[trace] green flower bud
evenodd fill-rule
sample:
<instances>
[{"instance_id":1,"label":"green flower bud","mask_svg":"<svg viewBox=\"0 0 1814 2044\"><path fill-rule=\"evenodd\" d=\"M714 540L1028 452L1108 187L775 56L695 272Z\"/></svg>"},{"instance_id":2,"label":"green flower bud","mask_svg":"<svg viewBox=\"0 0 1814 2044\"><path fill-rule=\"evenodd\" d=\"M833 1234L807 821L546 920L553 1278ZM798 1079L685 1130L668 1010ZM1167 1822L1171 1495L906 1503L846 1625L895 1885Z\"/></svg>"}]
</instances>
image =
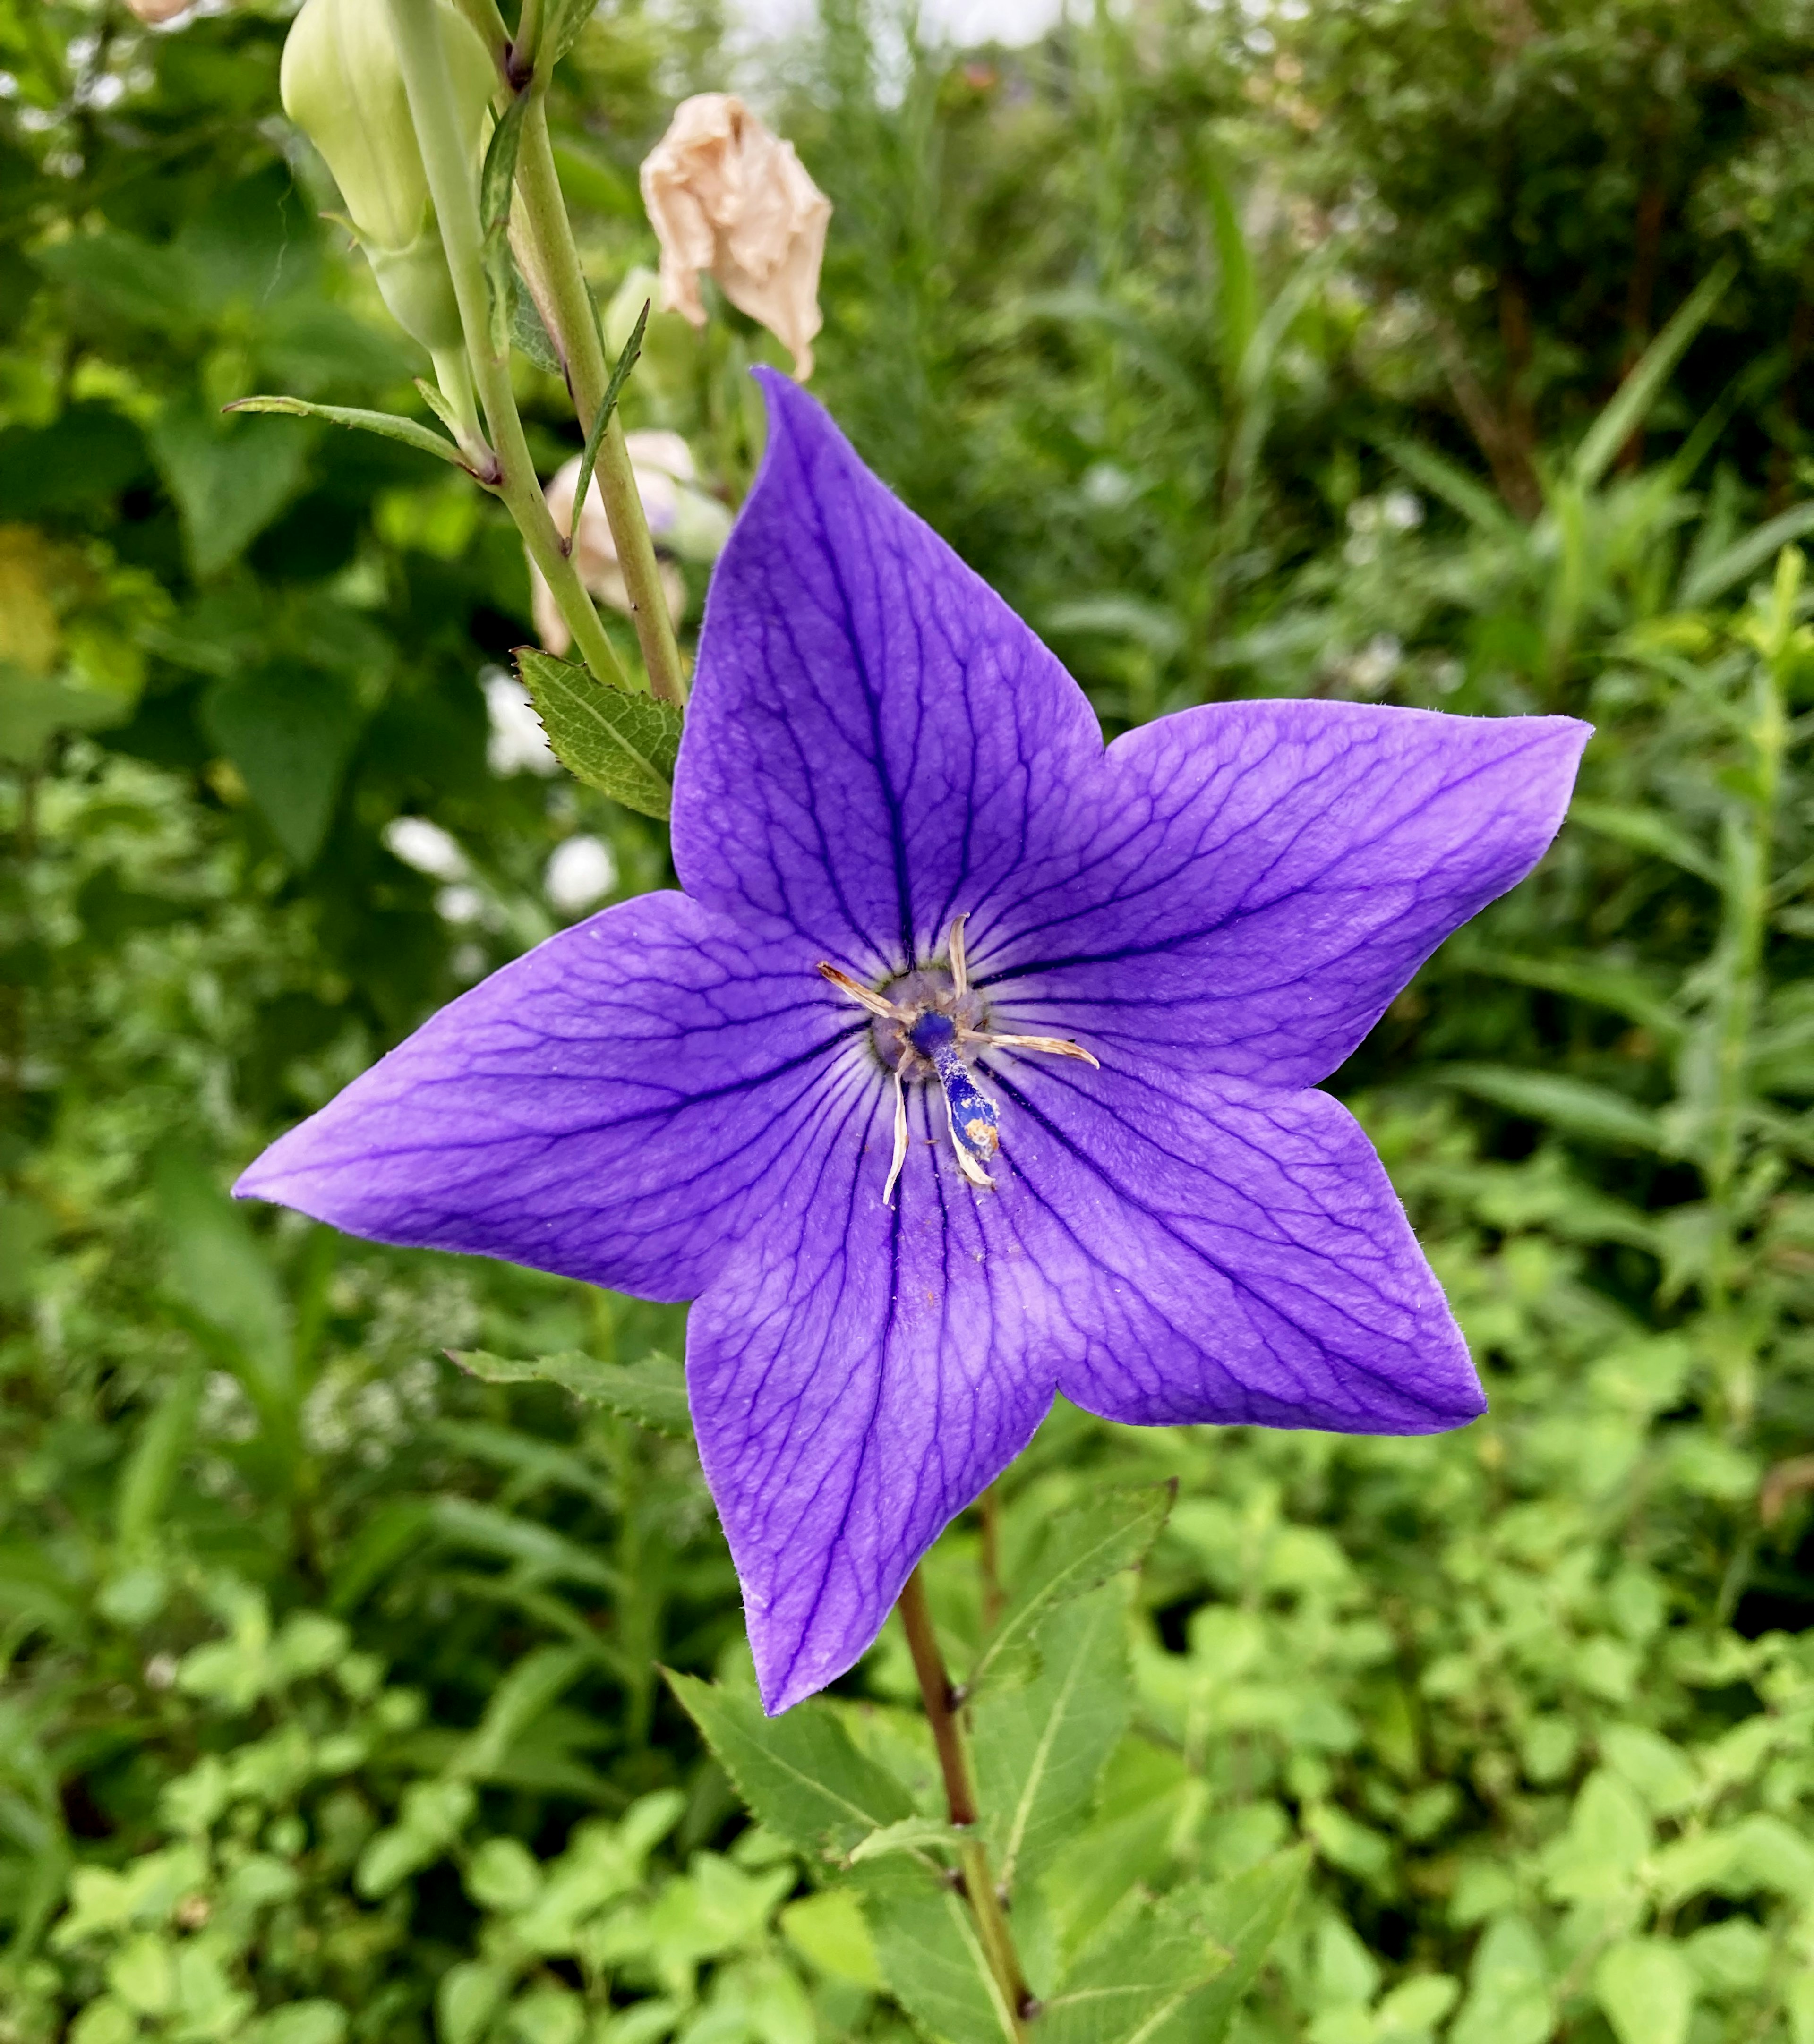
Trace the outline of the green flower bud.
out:
<instances>
[{"instance_id":1,"label":"green flower bud","mask_svg":"<svg viewBox=\"0 0 1814 2044\"><path fill-rule=\"evenodd\" d=\"M432 213L428 184L384 0L306 0L286 38L280 73L284 110L317 148L337 182L351 225L366 252L386 305L404 329L433 353L462 344L458 308ZM446 0L437 0L433 10L462 122L470 134L475 184L488 127L496 72L477 32Z\"/></svg>"}]
</instances>

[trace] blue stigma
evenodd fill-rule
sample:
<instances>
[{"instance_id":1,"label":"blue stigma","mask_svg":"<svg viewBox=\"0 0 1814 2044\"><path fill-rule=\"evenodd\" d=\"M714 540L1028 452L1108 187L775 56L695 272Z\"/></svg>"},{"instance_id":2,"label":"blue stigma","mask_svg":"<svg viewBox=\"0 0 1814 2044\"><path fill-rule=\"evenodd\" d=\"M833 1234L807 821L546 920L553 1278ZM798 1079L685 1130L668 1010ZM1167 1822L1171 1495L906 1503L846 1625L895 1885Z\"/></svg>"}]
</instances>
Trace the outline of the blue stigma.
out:
<instances>
[{"instance_id":1,"label":"blue stigma","mask_svg":"<svg viewBox=\"0 0 1814 2044\"><path fill-rule=\"evenodd\" d=\"M905 1032L913 1048L932 1064L946 1098L952 1139L962 1151L979 1167L992 1159L999 1145L998 1116L995 1105L981 1091L958 1051L956 1024L949 1015L932 1011L918 1017ZM988 1182L978 1175L978 1183Z\"/></svg>"}]
</instances>

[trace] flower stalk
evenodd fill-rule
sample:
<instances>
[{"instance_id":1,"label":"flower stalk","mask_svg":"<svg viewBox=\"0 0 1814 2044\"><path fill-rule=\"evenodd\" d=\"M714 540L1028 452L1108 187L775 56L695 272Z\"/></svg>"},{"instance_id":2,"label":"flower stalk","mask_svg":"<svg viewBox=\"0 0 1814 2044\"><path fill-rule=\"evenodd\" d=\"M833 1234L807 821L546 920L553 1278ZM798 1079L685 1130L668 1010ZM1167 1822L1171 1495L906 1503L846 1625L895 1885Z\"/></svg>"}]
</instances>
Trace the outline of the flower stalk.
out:
<instances>
[{"instance_id":1,"label":"flower stalk","mask_svg":"<svg viewBox=\"0 0 1814 2044\"><path fill-rule=\"evenodd\" d=\"M605 400L611 371L559 183L546 119L545 77L539 67L520 144L516 217L525 244L525 267L532 269L548 294L540 307L563 363L582 428L590 434ZM595 470L652 694L671 702L683 703L688 693L675 636L662 586L659 562L636 485L621 419L614 413L608 424Z\"/></svg>"},{"instance_id":2,"label":"flower stalk","mask_svg":"<svg viewBox=\"0 0 1814 2044\"><path fill-rule=\"evenodd\" d=\"M410 111L455 294L468 353L494 452L495 474L486 480L510 511L533 560L549 586L584 659L601 679L628 687L628 677L566 548L540 488L511 386L508 355L494 352L490 323L478 197L454 112L451 82L430 11L434 0L386 0Z\"/></svg>"},{"instance_id":3,"label":"flower stalk","mask_svg":"<svg viewBox=\"0 0 1814 2044\"><path fill-rule=\"evenodd\" d=\"M978 1935L1016 2039L1026 2037L1024 2019L1035 2008L994 1883L986 1846L976 1831L979 1815L958 1712L960 1698L951 1683L937 1641L920 1570L917 1567L909 1578L897 1605L908 1640L944 1785L949 1820L953 1827L968 1834L959 1848L963 1890L976 1923Z\"/></svg>"}]
</instances>

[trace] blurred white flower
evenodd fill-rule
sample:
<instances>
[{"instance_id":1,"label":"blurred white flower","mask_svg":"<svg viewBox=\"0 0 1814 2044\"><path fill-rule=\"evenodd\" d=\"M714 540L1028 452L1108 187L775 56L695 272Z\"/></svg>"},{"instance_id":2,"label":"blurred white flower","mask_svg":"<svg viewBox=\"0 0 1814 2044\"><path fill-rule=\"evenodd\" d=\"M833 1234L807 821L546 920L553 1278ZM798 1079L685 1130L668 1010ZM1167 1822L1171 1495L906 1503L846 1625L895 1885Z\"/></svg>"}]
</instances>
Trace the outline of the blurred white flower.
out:
<instances>
[{"instance_id":1,"label":"blurred white flower","mask_svg":"<svg viewBox=\"0 0 1814 2044\"><path fill-rule=\"evenodd\" d=\"M560 768L525 688L502 668L491 668L480 675L480 684L486 697L488 719L487 764L492 774L503 778L525 771L545 778L557 774Z\"/></svg>"},{"instance_id":2,"label":"blurred white flower","mask_svg":"<svg viewBox=\"0 0 1814 2044\"><path fill-rule=\"evenodd\" d=\"M455 881L463 878L469 870L467 859L455 840L442 827L424 817L401 816L394 819L383 828L382 841L394 856L417 871L440 880Z\"/></svg>"},{"instance_id":3,"label":"blurred white flower","mask_svg":"<svg viewBox=\"0 0 1814 2044\"><path fill-rule=\"evenodd\" d=\"M616 886L617 878L617 863L609 846L595 836L582 835L568 838L557 847L547 863L543 884L549 902L560 912L575 916L590 908Z\"/></svg>"},{"instance_id":4,"label":"blurred white flower","mask_svg":"<svg viewBox=\"0 0 1814 2044\"><path fill-rule=\"evenodd\" d=\"M732 517L725 506L695 486L696 471L690 450L679 435L671 432L639 430L625 436L632 466L651 535L662 550L694 561L715 560L729 532ZM572 557L582 581L592 594L628 615L630 606L601 495L594 474L580 517ZM531 563L532 595L537 632L545 648L559 656L567 653L572 638L548 585ZM555 525L564 534L571 534L579 463L577 455L563 465L544 489ZM678 569L665 560L661 564L663 586L671 615L678 621L684 612L685 588Z\"/></svg>"},{"instance_id":5,"label":"blurred white flower","mask_svg":"<svg viewBox=\"0 0 1814 2044\"><path fill-rule=\"evenodd\" d=\"M458 928L483 923L487 918L488 904L481 889L470 885L457 884L444 887L436 893L436 909L444 920Z\"/></svg>"},{"instance_id":6,"label":"blurred white flower","mask_svg":"<svg viewBox=\"0 0 1814 2044\"><path fill-rule=\"evenodd\" d=\"M1363 696L1376 697L1382 693L1398 672L1404 662L1401 641L1393 634L1383 632L1374 635L1347 663L1346 678L1350 689Z\"/></svg>"},{"instance_id":7,"label":"blurred white flower","mask_svg":"<svg viewBox=\"0 0 1814 2044\"><path fill-rule=\"evenodd\" d=\"M1424 521L1424 510L1420 499L1409 491L1400 487L1389 490L1380 501L1380 520L1387 529L1400 533L1417 529Z\"/></svg>"},{"instance_id":8,"label":"blurred white flower","mask_svg":"<svg viewBox=\"0 0 1814 2044\"><path fill-rule=\"evenodd\" d=\"M125 0L129 10L142 24L156 25L169 21L186 11L194 3L194 0Z\"/></svg>"},{"instance_id":9,"label":"blurred white flower","mask_svg":"<svg viewBox=\"0 0 1814 2044\"><path fill-rule=\"evenodd\" d=\"M823 325L817 295L831 206L801 165L792 145L776 136L734 95L712 93L690 97L677 107L667 133L640 167L644 204L659 241L664 308L681 312L698 328L706 323L698 276L709 271L731 303L772 331L794 354L795 377L805 382L813 370L812 341Z\"/></svg>"}]
</instances>

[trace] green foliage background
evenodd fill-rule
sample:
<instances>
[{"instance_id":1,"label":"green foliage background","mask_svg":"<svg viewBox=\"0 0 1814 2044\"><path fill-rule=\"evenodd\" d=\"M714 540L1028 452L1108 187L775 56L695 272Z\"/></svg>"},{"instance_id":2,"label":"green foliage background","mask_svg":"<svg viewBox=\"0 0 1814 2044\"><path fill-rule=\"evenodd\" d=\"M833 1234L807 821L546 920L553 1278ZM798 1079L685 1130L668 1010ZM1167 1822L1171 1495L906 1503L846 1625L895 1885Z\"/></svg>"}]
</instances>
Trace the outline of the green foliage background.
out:
<instances>
[{"instance_id":1,"label":"green foliage background","mask_svg":"<svg viewBox=\"0 0 1814 2044\"><path fill-rule=\"evenodd\" d=\"M1027 51L948 52L826 0L817 28L757 67L761 92L835 203L818 389L875 464L1062 652L1113 728L1213 696L1317 693L1488 713L1563 709L1596 722L1575 816L1539 874L1446 947L1338 1082L1374 1132L1466 1327L1493 1400L1478 1426L1432 1442L1109 1428L1060 1410L1002 1488L1005 1579L1059 1508L1129 1482L1174 1478L1178 1502L1138 1585L1097 1594L1099 1712L1119 1743L1016 1908L1030 1955L1071 1950L1136 1886L1181 1898L1308 1839L1315 1874L1229 2035L1317 2044L1814 2044L1814 1356L1812 638L1797 541L1813 529L1814 17L1800 0L1351 0L1097 10ZM409 409L415 362L321 209L332 194L275 108L282 9L253 3L148 34L116 5L0 1L0 2038L557 2044L903 2038L896 1965L783 1823L751 1825L655 1665L745 1682L734 1581L688 1443L549 1384L462 1374L447 1348L638 1364L678 1352L680 1316L508 1269L373 1249L224 1198L233 1170L461 986L558 926L543 873L564 840L602 839L627 894L664 877L657 826L495 753L479 678L529 634L528 578L502 513L402 447L218 408L256 388ZM604 8L563 66L559 157L601 302L652 256L634 170L678 95L728 78L716 18ZM627 413L686 432L713 488L735 502L760 433L742 369L765 344L722 307L705 339L658 315ZM904 1648L890 1635L833 1707L865 1754L931 1790ZM963 1525L935 1558L932 1592L954 1651L982 1630L979 1532ZM386 847L398 816L429 817L458 841L462 871L425 875ZM562 392L524 362L520 388L550 470L574 444Z\"/></svg>"}]
</instances>

